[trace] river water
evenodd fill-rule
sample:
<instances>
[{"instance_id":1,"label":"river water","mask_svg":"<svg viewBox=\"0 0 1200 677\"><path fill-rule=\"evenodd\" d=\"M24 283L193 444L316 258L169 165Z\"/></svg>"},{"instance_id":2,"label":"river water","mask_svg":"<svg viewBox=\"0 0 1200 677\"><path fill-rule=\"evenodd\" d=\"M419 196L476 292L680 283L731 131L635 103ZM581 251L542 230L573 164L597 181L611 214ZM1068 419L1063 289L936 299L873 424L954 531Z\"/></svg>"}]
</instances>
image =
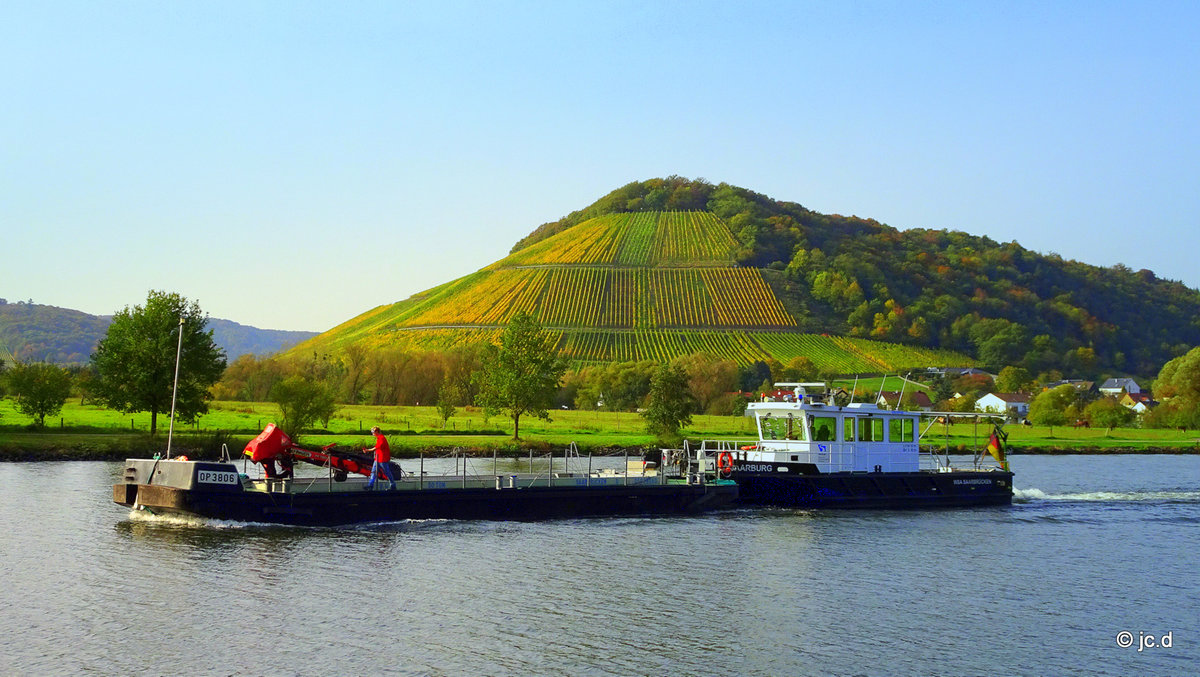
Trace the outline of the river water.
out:
<instances>
[{"instance_id":1,"label":"river water","mask_svg":"<svg viewBox=\"0 0 1200 677\"><path fill-rule=\"evenodd\" d=\"M329 674L495 675L1106 674L1200 674L1200 604L1197 581L1200 546L1200 456L1017 456L1013 460L1019 497L1012 507L918 512L884 511L844 512L742 509L696 517L593 519L524 523L433 521L341 528L306 529L142 517L111 503L111 484L119 478L120 463L0 464L0 634L0 674L324 675Z\"/></svg>"}]
</instances>

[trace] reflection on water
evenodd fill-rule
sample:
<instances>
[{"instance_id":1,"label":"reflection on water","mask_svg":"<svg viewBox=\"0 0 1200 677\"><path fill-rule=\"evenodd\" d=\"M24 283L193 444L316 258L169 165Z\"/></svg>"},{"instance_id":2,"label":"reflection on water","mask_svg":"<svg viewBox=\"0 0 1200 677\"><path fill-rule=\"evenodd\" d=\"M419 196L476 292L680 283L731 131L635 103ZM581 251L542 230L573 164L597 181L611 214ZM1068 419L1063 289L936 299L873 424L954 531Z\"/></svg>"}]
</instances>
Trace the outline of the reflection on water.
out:
<instances>
[{"instance_id":1,"label":"reflection on water","mask_svg":"<svg viewBox=\"0 0 1200 677\"><path fill-rule=\"evenodd\" d=\"M1011 507L926 512L741 509L698 517L593 519L527 523L420 521L333 528L303 528L152 517L112 505L109 485L120 476L120 464L88 463L1 465L0 524L3 534L0 630L10 639L0 658L4 674L370 674L388 671L403 674L1059 674L1086 669L1100 674L1194 673L1200 606L1192 590L1200 542L1200 457L1017 457L1018 501ZM1175 647L1153 652L1120 649L1113 639L1120 630L1174 632Z\"/></svg>"}]
</instances>

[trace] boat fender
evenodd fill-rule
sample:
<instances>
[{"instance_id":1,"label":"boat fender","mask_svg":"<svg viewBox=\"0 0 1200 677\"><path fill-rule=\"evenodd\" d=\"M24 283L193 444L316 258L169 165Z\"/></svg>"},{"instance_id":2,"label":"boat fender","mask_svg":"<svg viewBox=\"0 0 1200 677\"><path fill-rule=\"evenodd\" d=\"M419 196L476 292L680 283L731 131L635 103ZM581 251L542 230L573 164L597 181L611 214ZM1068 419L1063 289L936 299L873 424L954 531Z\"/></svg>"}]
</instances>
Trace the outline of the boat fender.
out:
<instances>
[{"instance_id":1,"label":"boat fender","mask_svg":"<svg viewBox=\"0 0 1200 677\"><path fill-rule=\"evenodd\" d=\"M732 472L734 464L732 454L729 452L721 452L718 456L718 467L724 477L729 477Z\"/></svg>"},{"instance_id":2,"label":"boat fender","mask_svg":"<svg viewBox=\"0 0 1200 677\"><path fill-rule=\"evenodd\" d=\"M755 450L757 449L757 445L746 445L739 448L743 451L750 451Z\"/></svg>"}]
</instances>

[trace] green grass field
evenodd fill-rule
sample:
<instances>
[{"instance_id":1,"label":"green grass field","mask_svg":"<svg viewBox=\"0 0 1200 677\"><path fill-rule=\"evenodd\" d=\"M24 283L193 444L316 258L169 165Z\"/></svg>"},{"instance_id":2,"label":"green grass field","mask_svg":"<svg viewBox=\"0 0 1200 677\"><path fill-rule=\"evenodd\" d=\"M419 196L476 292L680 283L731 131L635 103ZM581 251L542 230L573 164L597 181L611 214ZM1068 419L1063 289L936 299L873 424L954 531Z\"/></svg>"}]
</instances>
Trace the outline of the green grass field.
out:
<instances>
[{"instance_id":1,"label":"green grass field","mask_svg":"<svg viewBox=\"0 0 1200 677\"><path fill-rule=\"evenodd\" d=\"M620 412L554 411L550 422L522 416L522 444L511 442L512 421L499 415L486 419L478 409L460 409L445 428L433 407L387 407L361 405L340 407L325 430L304 435L300 442L309 445L367 446L373 442L367 431L376 423L385 430L398 456L411 456L422 452L447 453L456 448L486 455L495 451L517 454L531 448L546 451L564 449L574 441L584 453L622 453L620 449L649 448L656 443L637 414ZM16 411L11 400L0 400L0 460L115 458L164 450L168 419L160 415L158 439L148 436L149 414L126 414L72 402L41 431L30 428L31 419ZM1013 453L1050 451L1163 450L1194 452L1200 447L1200 432L1130 428L1112 430L1008 426ZM210 411L194 424L177 426L178 447L214 454L225 441L234 455L267 424L278 419L278 408L270 403L213 402ZM693 443L706 439L752 439L754 435L750 418L727 416L697 416L684 432ZM946 429L936 424L924 434L923 443L938 448L948 445L952 451L971 451L985 444L991 427L958 422Z\"/></svg>"}]
</instances>

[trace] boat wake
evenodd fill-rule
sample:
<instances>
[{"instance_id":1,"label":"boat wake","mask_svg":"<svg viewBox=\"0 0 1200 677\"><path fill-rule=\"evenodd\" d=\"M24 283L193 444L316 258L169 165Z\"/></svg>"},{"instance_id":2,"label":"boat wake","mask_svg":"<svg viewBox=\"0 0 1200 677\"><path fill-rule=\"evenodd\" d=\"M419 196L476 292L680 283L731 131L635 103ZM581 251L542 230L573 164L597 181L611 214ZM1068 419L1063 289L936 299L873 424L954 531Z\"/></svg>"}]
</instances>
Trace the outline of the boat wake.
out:
<instances>
[{"instance_id":1,"label":"boat wake","mask_svg":"<svg viewBox=\"0 0 1200 677\"><path fill-rule=\"evenodd\" d=\"M1014 503L1032 503L1044 501L1083 502L1161 502L1200 503L1200 490L1187 490L1179 489L1148 491L1127 491L1123 492L1105 491L1050 494L1036 488L1020 489L1014 487L1013 496Z\"/></svg>"},{"instance_id":2,"label":"boat wake","mask_svg":"<svg viewBox=\"0 0 1200 677\"><path fill-rule=\"evenodd\" d=\"M204 528L221 529L240 529L255 528L278 527L276 524L213 519L196 516L166 515L154 514L147 510L131 509L129 515L129 521L134 522L172 527Z\"/></svg>"},{"instance_id":3,"label":"boat wake","mask_svg":"<svg viewBox=\"0 0 1200 677\"><path fill-rule=\"evenodd\" d=\"M365 522L336 526L285 525L266 522L252 522L170 514L155 514L146 510L132 509L128 517L131 522L167 527L186 528L243 530L248 529L295 529L318 530L336 529L383 530L403 530L455 521L446 519L413 519L394 521Z\"/></svg>"}]
</instances>

